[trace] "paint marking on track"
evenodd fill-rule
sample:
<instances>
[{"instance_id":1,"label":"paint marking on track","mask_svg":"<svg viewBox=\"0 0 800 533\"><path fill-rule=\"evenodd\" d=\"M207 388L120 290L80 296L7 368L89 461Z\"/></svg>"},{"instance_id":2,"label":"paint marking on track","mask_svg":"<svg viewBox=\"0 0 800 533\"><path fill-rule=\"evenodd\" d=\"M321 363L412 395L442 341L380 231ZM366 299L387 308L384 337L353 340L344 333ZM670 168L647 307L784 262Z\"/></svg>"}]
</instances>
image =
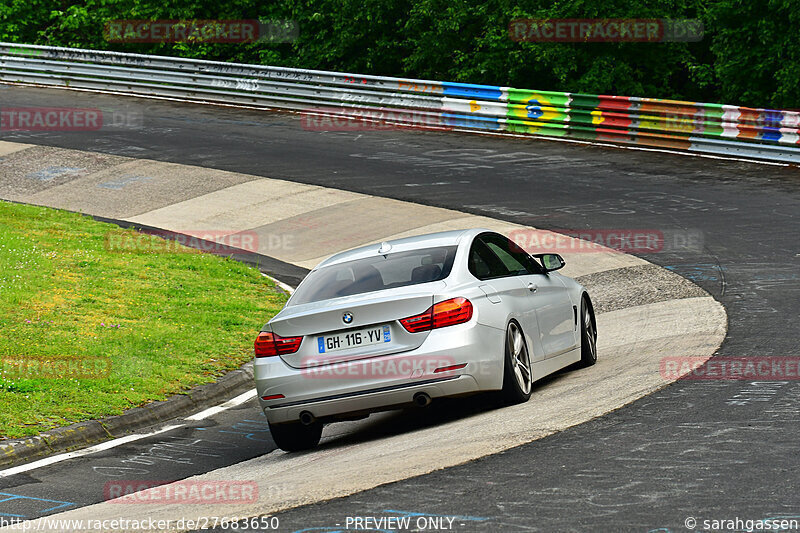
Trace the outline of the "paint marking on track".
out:
<instances>
[{"instance_id":1,"label":"paint marking on track","mask_svg":"<svg viewBox=\"0 0 800 533\"><path fill-rule=\"evenodd\" d=\"M17 495L9 493L0 492L0 503L11 502L15 502L19 500L27 500L37 502L54 503L59 505L52 506L48 508L39 511L43 513L46 513L66 507L79 505L77 503L54 500L29 496ZM0 516L5 516L17 518L27 518L26 515L7 513L0 512Z\"/></svg>"},{"instance_id":2,"label":"paint marking on track","mask_svg":"<svg viewBox=\"0 0 800 533\"><path fill-rule=\"evenodd\" d=\"M214 415L225 410L239 405L248 401L256 396L256 390L252 389L233 398L217 406L212 407L200 412L185 418L188 421L199 421Z\"/></svg>"},{"instance_id":3,"label":"paint marking on track","mask_svg":"<svg viewBox=\"0 0 800 533\"><path fill-rule=\"evenodd\" d=\"M54 464L69 459L92 454L145 438L167 432L184 426L184 424L177 424L168 426L152 432L144 434L135 434L104 442L84 449L53 456L26 464L0 471L0 478L7 477Z\"/></svg>"}]
</instances>

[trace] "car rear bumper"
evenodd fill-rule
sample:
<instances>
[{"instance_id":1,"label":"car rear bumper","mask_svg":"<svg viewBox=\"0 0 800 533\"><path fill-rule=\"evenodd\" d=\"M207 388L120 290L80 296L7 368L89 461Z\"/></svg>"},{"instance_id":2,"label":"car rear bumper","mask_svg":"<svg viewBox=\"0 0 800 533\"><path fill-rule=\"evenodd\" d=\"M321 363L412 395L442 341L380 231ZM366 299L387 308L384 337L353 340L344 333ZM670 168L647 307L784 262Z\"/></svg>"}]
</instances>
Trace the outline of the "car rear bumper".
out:
<instances>
[{"instance_id":1,"label":"car rear bumper","mask_svg":"<svg viewBox=\"0 0 800 533\"><path fill-rule=\"evenodd\" d=\"M260 404L268 420L272 423L298 421L302 412L307 411L317 418L377 411L391 407L411 404L415 394L424 393L433 398L445 397L502 388L504 332L475 322L432 331L419 348L401 353L322 366L312 369L301 369L290 367L277 357L255 359L255 381ZM282 394L283 398L265 400L261 398ZM461 366L451 370L440 370L451 366Z\"/></svg>"},{"instance_id":2,"label":"car rear bumper","mask_svg":"<svg viewBox=\"0 0 800 533\"><path fill-rule=\"evenodd\" d=\"M424 393L433 398L472 393L480 390L473 377L462 375L414 384L412 383L394 387L363 391L346 396L335 396L287 404L279 404L265 409L265 413L270 423L278 423L296 421L300 418L300 414L306 411L319 419L357 413L366 413L391 408L411 405L416 394Z\"/></svg>"}]
</instances>

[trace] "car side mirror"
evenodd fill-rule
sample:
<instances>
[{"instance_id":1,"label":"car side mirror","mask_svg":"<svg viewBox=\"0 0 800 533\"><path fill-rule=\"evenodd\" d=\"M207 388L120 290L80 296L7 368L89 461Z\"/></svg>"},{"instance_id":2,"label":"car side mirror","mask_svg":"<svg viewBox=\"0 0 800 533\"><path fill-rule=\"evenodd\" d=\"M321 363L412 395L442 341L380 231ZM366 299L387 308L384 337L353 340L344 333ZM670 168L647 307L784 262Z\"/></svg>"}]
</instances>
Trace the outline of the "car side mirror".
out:
<instances>
[{"instance_id":1,"label":"car side mirror","mask_svg":"<svg viewBox=\"0 0 800 533\"><path fill-rule=\"evenodd\" d=\"M563 258L558 254L537 254L535 257L539 258L546 272L554 271L563 268L566 264Z\"/></svg>"}]
</instances>

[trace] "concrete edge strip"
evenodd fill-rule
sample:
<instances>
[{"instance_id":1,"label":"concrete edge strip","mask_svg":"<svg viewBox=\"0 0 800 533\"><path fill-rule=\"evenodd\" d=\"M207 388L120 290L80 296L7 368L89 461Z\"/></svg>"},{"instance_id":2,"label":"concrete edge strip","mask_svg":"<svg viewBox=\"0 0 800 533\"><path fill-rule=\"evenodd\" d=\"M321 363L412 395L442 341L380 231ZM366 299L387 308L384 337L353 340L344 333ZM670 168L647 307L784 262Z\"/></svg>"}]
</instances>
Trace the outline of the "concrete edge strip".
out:
<instances>
[{"instance_id":1,"label":"concrete edge strip","mask_svg":"<svg viewBox=\"0 0 800 533\"><path fill-rule=\"evenodd\" d=\"M516 416L517 421L536 419L536 414L552 413L529 427L527 421L491 427L491 419L497 415L490 411L438 426L415 430L412 440L405 434L386 437L378 448L349 445L320 450L321 458L314 454L288 454L280 451L191 478L198 480L217 480L257 462L259 468L268 468L271 473L268 483L286 484L286 476L304 475L313 487L295 499L290 498L280 502L259 502L259 512L276 513L294 508L348 496L388 484L428 474L434 471L461 465L535 441L606 415L674 383L670 379L652 380L640 390L618 390L612 407L583 406L584 413L573 413L573 418L563 419L553 403L561 404L564 392L569 391L569 381L588 379L588 374L571 373L556 375L546 378L550 392L539 391L538 402L529 402L503 408ZM375 464L389 452L405 456L419 451L442 431L447 431L456 423L461 434L485 433L473 443L461 444L472 450L451 449L445 458L434 465L424 459L409 463L403 473L399 475L384 468L382 474L366 481L359 476L345 476L344 472L353 471L354 463ZM626 329L627 323L620 323L617 317L626 315L635 320L647 322L648 311L662 312L680 300L687 300L694 309L706 308L723 317L727 316L722 305L709 295L637 305L624 309L598 314L599 321L614 321L618 329ZM704 339L702 353L689 350L692 356L710 358L724 338L728 325L709 318L708 323L700 325L698 332ZM655 340L668 343L685 341L684 334L664 336L657 334L652 338L641 338L632 344L625 343L624 352L634 354L653 346ZM333 461L325 463L328 473L343 467L333 489L326 493L308 470L318 469L322 461ZM646 368L638 361L627 369L633 374ZM253 510L243 506L234 510L250 517ZM392 450L400 441L404 448ZM90 506L99 511L103 503ZM162 510L153 507L154 515Z\"/></svg>"},{"instance_id":2,"label":"concrete edge strip","mask_svg":"<svg viewBox=\"0 0 800 533\"><path fill-rule=\"evenodd\" d=\"M156 402L141 408L133 409L121 415L97 421L83 422L48 432L38 436L0 444L0 466L20 463L35 457L39 457L77 448L114 437L114 433L128 432L165 421L212 405L250 387L252 380L252 362L224 376L216 383L199 386L161 402ZM286 288L282 282L297 285L309 270L304 268L257 253L233 254L228 257L246 263L268 273ZM156 232L163 236L166 230L128 221L96 216L92 216L95 220L112 223L122 227ZM13 149L15 143L4 143L0 148ZM512 226L517 224L496 221ZM201 243L209 242L198 239ZM180 234L173 232L175 237Z\"/></svg>"},{"instance_id":3,"label":"concrete edge strip","mask_svg":"<svg viewBox=\"0 0 800 533\"><path fill-rule=\"evenodd\" d=\"M197 482L211 482L235 479L254 479L265 495L276 489L283 491L278 495L253 502L227 502L196 509L184 506L179 509L172 503L153 502L148 508L149 518L155 520L183 518L191 521L212 513L243 517L277 513L289 509L349 496L381 486L463 464L538 440L605 415L671 384L659 371L659 362L650 358L653 353L660 354L665 344L678 350L680 354L710 358L725 336L724 307L711 296L689 297L691 308L686 310L683 299L644 304L597 315L611 333L604 344L619 351L617 358L602 360L612 371L624 367L624 372L616 373L619 380L630 380L649 373L651 380L634 387L614 387L605 404L585 403L580 395L573 395L573 405L564 405L565 394L577 390L588 390L589 395L606 385L587 372L570 372L553 376L537 394L538 401L503 408L504 418L491 410L444 423L396 433L374 441L348 442L326 446L326 442L312 453L289 454L277 451L189 478ZM57 514L60 520L117 520L136 519L135 510L112 501L106 501ZM681 321L695 334L687 336L679 323L670 331L647 330L644 336L637 333L645 326L672 314L676 308L682 308ZM429 443L440 437L451 444L446 455ZM415 457L414 461L385 461L389 457ZM33 522L45 529L51 516ZM704 320L698 324L693 313L701 308ZM368 476L357 467L365 464L371 465ZM173 521L169 531L186 531ZM347 427L337 433L347 434Z\"/></svg>"}]
</instances>

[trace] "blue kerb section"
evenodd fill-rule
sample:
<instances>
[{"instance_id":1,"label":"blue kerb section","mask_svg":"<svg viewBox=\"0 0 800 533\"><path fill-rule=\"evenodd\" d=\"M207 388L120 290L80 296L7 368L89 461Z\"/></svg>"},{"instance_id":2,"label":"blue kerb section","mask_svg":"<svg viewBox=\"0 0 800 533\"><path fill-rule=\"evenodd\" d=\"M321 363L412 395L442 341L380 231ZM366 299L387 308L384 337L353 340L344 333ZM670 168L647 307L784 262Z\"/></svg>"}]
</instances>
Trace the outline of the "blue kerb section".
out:
<instances>
[{"instance_id":1,"label":"blue kerb section","mask_svg":"<svg viewBox=\"0 0 800 533\"><path fill-rule=\"evenodd\" d=\"M76 503L39 498L12 494L8 493L0 492L0 504L16 500L29 500L41 502L60 504L41 510L40 512L44 513L65 507L74 506ZM25 515L12 514L0 512L0 516L4 516L25 518Z\"/></svg>"},{"instance_id":2,"label":"blue kerb section","mask_svg":"<svg viewBox=\"0 0 800 533\"><path fill-rule=\"evenodd\" d=\"M497 118L491 117L487 117L476 115L467 115L446 113L442 113L442 118L446 126L456 126L474 128L493 130L501 130L502 128Z\"/></svg>"},{"instance_id":3,"label":"blue kerb section","mask_svg":"<svg viewBox=\"0 0 800 533\"><path fill-rule=\"evenodd\" d=\"M472 99L493 100L500 100L502 92L499 86L493 86L459 83L447 82L443 82L443 96L453 96L464 97Z\"/></svg>"},{"instance_id":4,"label":"blue kerb section","mask_svg":"<svg viewBox=\"0 0 800 533\"><path fill-rule=\"evenodd\" d=\"M385 513L391 513L394 515L398 515L414 517L431 517L454 518L455 520L479 522L490 520L490 518L486 517L465 516L459 515L444 515L428 513L414 512L410 511L392 510L387 509L382 511Z\"/></svg>"}]
</instances>

